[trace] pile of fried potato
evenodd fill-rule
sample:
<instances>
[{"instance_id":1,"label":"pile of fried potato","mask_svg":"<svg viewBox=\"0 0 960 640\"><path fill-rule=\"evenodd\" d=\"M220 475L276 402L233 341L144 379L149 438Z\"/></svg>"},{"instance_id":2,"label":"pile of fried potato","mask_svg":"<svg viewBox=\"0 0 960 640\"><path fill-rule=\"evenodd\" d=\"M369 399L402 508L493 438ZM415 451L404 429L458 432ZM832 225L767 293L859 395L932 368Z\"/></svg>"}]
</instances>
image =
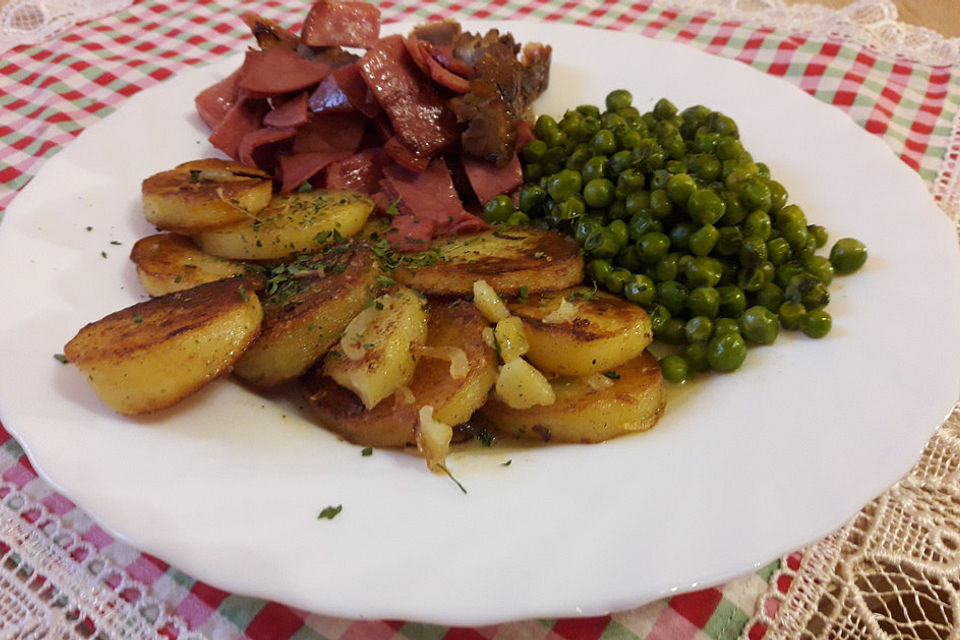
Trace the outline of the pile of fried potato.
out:
<instances>
[{"instance_id":1,"label":"pile of fried potato","mask_svg":"<svg viewBox=\"0 0 960 640\"><path fill-rule=\"evenodd\" d=\"M663 411L664 397L658 361L645 350L652 339L649 318L640 307L583 285L583 259L574 240L553 231L513 227L435 241L425 252L398 255L384 239L390 219L371 215L375 205L366 195L320 190L274 196L269 175L231 161L208 159L189 162L147 178L142 185L144 216L161 232L138 240L130 255L149 299L83 327L64 347L65 358L83 372L102 400L121 414L136 415L168 408L215 378L230 373L256 389L296 382L302 386L317 423L362 446L417 448L432 470L441 469L455 435L478 429L541 442L596 442L652 427Z\"/></svg>"}]
</instances>

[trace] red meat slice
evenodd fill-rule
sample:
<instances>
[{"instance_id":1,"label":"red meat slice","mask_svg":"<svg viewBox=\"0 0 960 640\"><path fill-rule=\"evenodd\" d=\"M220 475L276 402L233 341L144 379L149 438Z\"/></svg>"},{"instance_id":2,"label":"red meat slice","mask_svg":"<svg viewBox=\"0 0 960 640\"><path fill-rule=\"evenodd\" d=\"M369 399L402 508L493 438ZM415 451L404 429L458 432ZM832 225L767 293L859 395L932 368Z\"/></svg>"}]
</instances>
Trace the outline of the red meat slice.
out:
<instances>
[{"instance_id":1,"label":"red meat slice","mask_svg":"<svg viewBox=\"0 0 960 640\"><path fill-rule=\"evenodd\" d=\"M437 225L435 220L427 218L421 218L412 214L392 216L390 228L385 233L386 240L397 250L401 252L414 252L426 250L429 246L430 240L436 235Z\"/></svg>"},{"instance_id":2,"label":"red meat slice","mask_svg":"<svg viewBox=\"0 0 960 640\"><path fill-rule=\"evenodd\" d=\"M452 144L459 139L460 128L455 117L438 95L428 79L418 70L407 51L401 35L384 37L358 63L364 80L388 116L398 139L413 155L428 157Z\"/></svg>"},{"instance_id":3,"label":"red meat slice","mask_svg":"<svg viewBox=\"0 0 960 640\"><path fill-rule=\"evenodd\" d=\"M238 150L242 140L247 135L260 129L263 116L268 110L268 106L265 100L258 99L250 100L238 99L228 111L209 137L209 142L232 158L238 159Z\"/></svg>"},{"instance_id":4,"label":"red meat slice","mask_svg":"<svg viewBox=\"0 0 960 640\"><path fill-rule=\"evenodd\" d=\"M364 2L340 2L332 0L321 0L314 4L306 17L301 33L301 40L307 45L320 47L339 46L369 48L374 47L379 37L380 15L378 8Z\"/></svg>"},{"instance_id":5,"label":"red meat slice","mask_svg":"<svg viewBox=\"0 0 960 640\"><path fill-rule=\"evenodd\" d=\"M295 52L283 47L273 47L266 50L248 50L243 64L240 69L239 88L263 96L279 95L301 90L317 84L332 71L332 67L322 63L303 58Z\"/></svg>"},{"instance_id":6,"label":"red meat slice","mask_svg":"<svg viewBox=\"0 0 960 640\"><path fill-rule=\"evenodd\" d=\"M279 156L279 164L282 181L280 189L281 193L288 193L298 189L303 183L312 179L321 171L333 163L344 158L345 153L305 153Z\"/></svg>"},{"instance_id":7,"label":"red meat slice","mask_svg":"<svg viewBox=\"0 0 960 640\"><path fill-rule=\"evenodd\" d=\"M333 112L323 112L311 116L306 124L298 128L293 144L293 152L298 153L321 152L327 153L334 152L352 154L357 150L363 137L366 120L362 115L356 112L341 113Z\"/></svg>"},{"instance_id":8,"label":"red meat slice","mask_svg":"<svg viewBox=\"0 0 960 640\"><path fill-rule=\"evenodd\" d=\"M207 88L195 97L195 105L199 115L206 125L213 131L220 124L237 101L239 92L238 88L239 70L235 71L219 82Z\"/></svg>"},{"instance_id":9,"label":"red meat slice","mask_svg":"<svg viewBox=\"0 0 960 640\"><path fill-rule=\"evenodd\" d=\"M268 126L275 127L296 127L304 124L308 121L307 96L306 92L301 92L291 99L287 101L267 114L263 119L263 123Z\"/></svg>"},{"instance_id":10,"label":"red meat slice","mask_svg":"<svg viewBox=\"0 0 960 640\"><path fill-rule=\"evenodd\" d=\"M371 195L380 189L380 181L384 178L383 170L391 161L388 155L380 148L372 148L363 150L347 158L331 163L326 169L326 187L332 189L346 189Z\"/></svg>"},{"instance_id":11,"label":"red meat slice","mask_svg":"<svg viewBox=\"0 0 960 640\"><path fill-rule=\"evenodd\" d=\"M514 155L507 165L501 169L487 162L464 156L461 161L471 186L481 205L499 194L509 194L521 186L523 182L522 169L518 156Z\"/></svg>"}]
</instances>

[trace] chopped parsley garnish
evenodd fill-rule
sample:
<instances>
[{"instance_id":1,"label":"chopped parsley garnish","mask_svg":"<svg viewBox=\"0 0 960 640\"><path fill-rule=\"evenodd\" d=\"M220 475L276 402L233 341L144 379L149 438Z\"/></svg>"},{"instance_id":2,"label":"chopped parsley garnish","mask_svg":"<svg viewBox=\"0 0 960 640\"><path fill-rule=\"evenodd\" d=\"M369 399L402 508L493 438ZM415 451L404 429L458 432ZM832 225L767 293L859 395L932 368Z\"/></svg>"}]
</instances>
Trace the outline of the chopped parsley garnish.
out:
<instances>
[{"instance_id":1,"label":"chopped parsley garnish","mask_svg":"<svg viewBox=\"0 0 960 640\"><path fill-rule=\"evenodd\" d=\"M502 463L501 462L501 466L507 467L511 465L512 463L512 459L509 459Z\"/></svg>"},{"instance_id":2,"label":"chopped parsley garnish","mask_svg":"<svg viewBox=\"0 0 960 640\"><path fill-rule=\"evenodd\" d=\"M475 431L475 435L476 439L480 442L482 446L487 447L492 446L494 438L493 434L485 428L480 428Z\"/></svg>"},{"instance_id":3,"label":"chopped parsley garnish","mask_svg":"<svg viewBox=\"0 0 960 640\"><path fill-rule=\"evenodd\" d=\"M63 364L67 364L68 363L68 359L67 358L64 354L60 353L57 353L53 355L54 359Z\"/></svg>"},{"instance_id":4,"label":"chopped parsley garnish","mask_svg":"<svg viewBox=\"0 0 960 640\"><path fill-rule=\"evenodd\" d=\"M518 295L518 299L521 303L525 303L528 298L528 288L525 284L519 288Z\"/></svg>"},{"instance_id":5,"label":"chopped parsley garnish","mask_svg":"<svg viewBox=\"0 0 960 640\"><path fill-rule=\"evenodd\" d=\"M335 506L328 506L323 509L318 515L318 519L326 519L331 520L341 513L342 509L342 504Z\"/></svg>"},{"instance_id":6,"label":"chopped parsley garnish","mask_svg":"<svg viewBox=\"0 0 960 640\"><path fill-rule=\"evenodd\" d=\"M141 314L138 312L134 312L133 317L133 319L134 323L139 324L143 322L143 318Z\"/></svg>"},{"instance_id":7,"label":"chopped parsley garnish","mask_svg":"<svg viewBox=\"0 0 960 640\"><path fill-rule=\"evenodd\" d=\"M373 451L372 447L365 447L365 448L361 450L361 455L364 457L368 457L372 455Z\"/></svg>"},{"instance_id":8,"label":"chopped parsley garnish","mask_svg":"<svg viewBox=\"0 0 960 640\"><path fill-rule=\"evenodd\" d=\"M603 372L603 375L610 379L614 380L618 380L622 376L614 370L610 370L608 371Z\"/></svg>"},{"instance_id":9,"label":"chopped parsley garnish","mask_svg":"<svg viewBox=\"0 0 960 640\"><path fill-rule=\"evenodd\" d=\"M248 293L242 284L238 286L238 292L241 298L245 302L249 302L250 298Z\"/></svg>"}]
</instances>

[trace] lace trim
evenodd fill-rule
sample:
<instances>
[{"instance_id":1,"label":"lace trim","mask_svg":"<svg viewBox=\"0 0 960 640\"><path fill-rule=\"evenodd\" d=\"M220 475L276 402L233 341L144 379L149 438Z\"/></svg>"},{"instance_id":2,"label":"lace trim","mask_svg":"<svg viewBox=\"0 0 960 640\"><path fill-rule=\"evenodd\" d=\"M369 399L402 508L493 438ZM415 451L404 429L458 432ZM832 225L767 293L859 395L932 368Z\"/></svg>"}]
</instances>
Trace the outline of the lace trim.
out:
<instances>
[{"instance_id":1,"label":"lace trim","mask_svg":"<svg viewBox=\"0 0 960 640\"><path fill-rule=\"evenodd\" d=\"M920 461L908 475L886 493L872 502L847 526L811 547L789 557L771 581L771 587L759 602L755 616L744 628L743 638L773 640L877 639L919 637L938 639L956 638L960 628L960 489L960 403L928 445Z\"/></svg>"},{"instance_id":2,"label":"lace trim","mask_svg":"<svg viewBox=\"0 0 960 640\"><path fill-rule=\"evenodd\" d=\"M0 542L0 637L27 640L50 638L62 640L86 640L93 637L114 640L145 640L173 637L185 640L203 640L203 636L187 630L187 624L179 617L165 610L162 599L152 595L150 588L133 579L47 510L44 505L33 501L11 483L0 483L0 539L7 542Z\"/></svg>"},{"instance_id":3,"label":"lace trim","mask_svg":"<svg viewBox=\"0 0 960 640\"><path fill-rule=\"evenodd\" d=\"M686 12L713 11L719 19L757 24L774 28L781 32L805 33L822 38L833 36L855 41L864 44L883 56L897 57L932 66L951 66L960 64L960 38L946 38L933 30L900 22L897 9L891 0L859 0L839 10L814 4L787 5L781 0L670 0L669 4Z\"/></svg>"},{"instance_id":4,"label":"lace trim","mask_svg":"<svg viewBox=\"0 0 960 640\"><path fill-rule=\"evenodd\" d=\"M36 44L81 22L110 14L132 4L133 0L10 0L7 4L0 6L0 53L22 44Z\"/></svg>"}]
</instances>

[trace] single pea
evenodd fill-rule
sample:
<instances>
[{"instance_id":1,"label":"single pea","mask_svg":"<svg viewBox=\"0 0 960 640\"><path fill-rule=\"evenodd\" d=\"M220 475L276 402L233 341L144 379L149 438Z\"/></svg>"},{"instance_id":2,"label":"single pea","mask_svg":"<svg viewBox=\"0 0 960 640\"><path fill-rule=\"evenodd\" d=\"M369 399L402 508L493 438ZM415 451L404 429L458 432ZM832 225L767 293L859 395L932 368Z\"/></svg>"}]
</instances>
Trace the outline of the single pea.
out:
<instances>
[{"instance_id":1,"label":"single pea","mask_svg":"<svg viewBox=\"0 0 960 640\"><path fill-rule=\"evenodd\" d=\"M670 229L669 236L672 247L680 251L685 251L689 250L689 241L690 237L696 230L700 228L700 225L693 221L681 221L676 224Z\"/></svg>"},{"instance_id":2,"label":"single pea","mask_svg":"<svg viewBox=\"0 0 960 640\"><path fill-rule=\"evenodd\" d=\"M581 115L595 118L599 118L601 114L599 109L596 105L588 104L583 104L576 107L576 111L578 111Z\"/></svg>"},{"instance_id":3,"label":"single pea","mask_svg":"<svg viewBox=\"0 0 960 640\"><path fill-rule=\"evenodd\" d=\"M666 168L655 170L650 177L649 184L651 191L656 190L666 190L667 186L672 175Z\"/></svg>"},{"instance_id":4,"label":"single pea","mask_svg":"<svg viewBox=\"0 0 960 640\"><path fill-rule=\"evenodd\" d=\"M610 259L617 255L622 245L618 244L615 234L605 227L600 227L591 232L584 241L583 246L584 250L592 257L602 259Z\"/></svg>"},{"instance_id":5,"label":"single pea","mask_svg":"<svg viewBox=\"0 0 960 640\"><path fill-rule=\"evenodd\" d=\"M660 220L656 219L648 212L642 212L632 216L627 224L628 231L630 240L635 241L648 232L653 231L662 231L662 225Z\"/></svg>"},{"instance_id":6,"label":"single pea","mask_svg":"<svg viewBox=\"0 0 960 640\"><path fill-rule=\"evenodd\" d=\"M659 362L662 376L668 381L672 383L681 384L689 380L690 372L689 362L681 356L674 354L663 357Z\"/></svg>"},{"instance_id":7,"label":"single pea","mask_svg":"<svg viewBox=\"0 0 960 640\"><path fill-rule=\"evenodd\" d=\"M716 259L705 256L698 256L690 260L686 266L684 273L685 279L688 285L692 287L713 287L718 284L722 273L722 267Z\"/></svg>"},{"instance_id":8,"label":"single pea","mask_svg":"<svg viewBox=\"0 0 960 640\"><path fill-rule=\"evenodd\" d=\"M656 300L656 286L653 280L649 276L642 274L635 274L632 279L625 284L623 292L627 300L638 305L650 305Z\"/></svg>"},{"instance_id":9,"label":"single pea","mask_svg":"<svg viewBox=\"0 0 960 640\"><path fill-rule=\"evenodd\" d=\"M521 157L523 161L528 163L540 161L547 149L547 145L543 140L535 139L525 144L521 152Z\"/></svg>"},{"instance_id":10,"label":"single pea","mask_svg":"<svg viewBox=\"0 0 960 640\"><path fill-rule=\"evenodd\" d=\"M758 209L751 212L744 221L743 230L745 236L755 237L765 241L769 239L772 227L772 223L770 217L767 212Z\"/></svg>"},{"instance_id":11,"label":"single pea","mask_svg":"<svg viewBox=\"0 0 960 640\"><path fill-rule=\"evenodd\" d=\"M543 156L540 163L544 173L550 175L558 172L565 168L567 157L567 152L565 148L560 146L555 146L547 149Z\"/></svg>"},{"instance_id":12,"label":"single pea","mask_svg":"<svg viewBox=\"0 0 960 640\"><path fill-rule=\"evenodd\" d=\"M693 177L685 173L679 173L670 177L667 183L666 188L667 194L673 203L680 206L685 206L689 197L697 188L696 182Z\"/></svg>"},{"instance_id":13,"label":"single pea","mask_svg":"<svg viewBox=\"0 0 960 640\"><path fill-rule=\"evenodd\" d=\"M774 281L778 285L785 288L794 277L805 272L801 265L798 263L791 260L780 265L778 265Z\"/></svg>"},{"instance_id":14,"label":"single pea","mask_svg":"<svg viewBox=\"0 0 960 640\"><path fill-rule=\"evenodd\" d=\"M515 210L512 201L509 196L503 195L498 195L491 199L484 205L483 212L483 217L485 221L491 224L504 223Z\"/></svg>"},{"instance_id":15,"label":"single pea","mask_svg":"<svg viewBox=\"0 0 960 640\"><path fill-rule=\"evenodd\" d=\"M612 131L616 134L627 129L628 125L623 117L611 110L608 110L601 114L601 124L602 128Z\"/></svg>"},{"instance_id":16,"label":"single pea","mask_svg":"<svg viewBox=\"0 0 960 640\"><path fill-rule=\"evenodd\" d=\"M744 221L749 212L741 204L739 198L739 194L731 190L725 190L721 192L721 198L724 202L725 212L720 221L723 225L737 225Z\"/></svg>"},{"instance_id":17,"label":"single pea","mask_svg":"<svg viewBox=\"0 0 960 640\"><path fill-rule=\"evenodd\" d=\"M586 145L580 146L572 150L564 163L564 168L574 170L580 172L593 155Z\"/></svg>"},{"instance_id":18,"label":"single pea","mask_svg":"<svg viewBox=\"0 0 960 640\"><path fill-rule=\"evenodd\" d=\"M707 117L707 124L711 130L725 136L735 137L739 135L737 123L732 118L718 111L714 111Z\"/></svg>"},{"instance_id":19,"label":"single pea","mask_svg":"<svg viewBox=\"0 0 960 640\"><path fill-rule=\"evenodd\" d=\"M716 155L721 161L738 159L743 150L742 143L736 137L725 136L717 143L716 150Z\"/></svg>"},{"instance_id":20,"label":"single pea","mask_svg":"<svg viewBox=\"0 0 960 640\"><path fill-rule=\"evenodd\" d=\"M633 273L638 273L643 272L646 266L640 258L636 248L635 244L628 244L620 249L614 261L617 266L622 267Z\"/></svg>"},{"instance_id":21,"label":"single pea","mask_svg":"<svg viewBox=\"0 0 960 640\"><path fill-rule=\"evenodd\" d=\"M776 272L776 266L768 260L761 263L758 268L759 268L763 276L764 283L774 283Z\"/></svg>"},{"instance_id":22,"label":"single pea","mask_svg":"<svg viewBox=\"0 0 960 640\"><path fill-rule=\"evenodd\" d=\"M629 234L627 225L625 221L621 219L613 219L606 227L607 229L612 235L620 247L625 247L629 241Z\"/></svg>"},{"instance_id":23,"label":"single pea","mask_svg":"<svg viewBox=\"0 0 960 640\"><path fill-rule=\"evenodd\" d=\"M608 129L600 129L589 142L589 146L594 153L600 155L609 155L613 153L617 150L615 133Z\"/></svg>"},{"instance_id":24,"label":"single pea","mask_svg":"<svg viewBox=\"0 0 960 640\"><path fill-rule=\"evenodd\" d=\"M736 281L736 285L746 292L755 292L760 290L766 281L764 273L761 267L750 267L741 269L737 272Z\"/></svg>"},{"instance_id":25,"label":"single pea","mask_svg":"<svg viewBox=\"0 0 960 640\"><path fill-rule=\"evenodd\" d=\"M813 275L825 285L830 285L834 276L834 268L829 259L823 256L812 255L803 260L803 266L805 270Z\"/></svg>"},{"instance_id":26,"label":"single pea","mask_svg":"<svg viewBox=\"0 0 960 640\"><path fill-rule=\"evenodd\" d=\"M777 337L779 328L777 316L764 306L756 305L747 309L740 318L740 325L743 336L757 344L767 345L773 343Z\"/></svg>"},{"instance_id":27,"label":"single pea","mask_svg":"<svg viewBox=\"0 0 960 640\"><path fill-rule=\"evenodd\" d=\"M695 190L688 198L686 207L689 214L692 219L703 224L714 224L722 218L725 212L725 205L723 200L714 190L707 188Z\"/></svg>"},{"instance_id":28,"label":"single pea","mask_svg":"<svg viewBox=\"0 0 960 640\"><path fill-rule=\"evenodd\" d=\"M633 274L629 271L623 268L613 268L603 281L605 288L611 293L615 295L622 295L625 285L633 278Z\"/></svg>"},{"instance_id":29,"label":"single pea","mask_svg":"<svg viewBox=\"0 0 960 640\"><path fill-rule=\"evenodd\" d=\"M785 329L792 330L799 329L801 320L807 313L806 309L802 304L794 302L786 301L779 307L779 315L780 323Z\"/></svg>"},{"instance_id":30,"label":"single pea","mask_svg":"<svg viewBox=\"0 0 960 640\"><path fill-rule=\"evenodd\" d=\"M829 238L828 230L823 225L810 224L807 227L809 233L815 240L817 249L825 246Z\"/></svg>"},{"instance_id":31,"label":"single pea","mask_svg":"<svg viewBox=\"0 0 960 640\"><path fill-rule=\"evenodd\" d=\"M665 305L658 303L653 303L647 310L651 325L651 330L654 336L659 336L663 329L664 324L672 317L670 311Z\"/></svg>"},{"instance_id":32,"label":"single pea","mask_svg":"<svg viewBox=\"0 0 960 640\"><path fill-rule=\"evenodd\" d=\"M714 329L712 320L706 316L698 315L689 319L684 326L685 339L688 343L701 342L707 341L713 334Z\"/></svg>"},{"instance_id":33,"label":"single pea","mask_svg":"<svg viewBox=\"0 0 960 640\"><path fill-rule=\"evenodd\" d=\"M767 246L764 240L757 236L747 236L743 241L738 256L741 265L747 268L752 268L757 267L767 260Z\"/></svg>"},{"instance_id":34,"label":"single pea","mask_svg":"<svg viewBox=\"0 0 960 640\"><path fill-rule=\"evenodd\" d=\"M793 251L798 253L804 250L811 237L805 223L798 221L791 221L780 227L782 232L782 236L788 243Z\"/></svg>"},{"instance_id":35,"label":"single pea","mask_svg":"<svg viewBox=\"0 0 960 640\"><path fill-rule=\"evenodd\" d=\"M662 218L668 217L673 211L673 206L664 189L657 189L650 192L649 210L655 217Z\"/></svg>"},{"instance_id":36,"label":"single pea","mask_svg":"<svg viewBox=\"0 0 960 640\"><path fill-rule=\"evenodd\" d=\"M716 288L718 295L719 306L718 313L724 316L732 318L738 318L745 312L747 303L746 296L743 290L733 285L724 285Z\"/></svg>"},{"instance_id":37,"label":"single pea","mask_svg":"<svg viewBox=\"0 0 960 640\"><path fill-rule=\"evenodd\" d=\"M656 118L660 120L668 119L674 117L677 113L677 107L666 98L661 98L656 103L653 109L653 113Z\"/></svg>"},{"instance_id":38,"label":"single pea","mask_svg":"<svg viewBox=\"0 0 960 640\"><path fill-rule=\"evenodd\" d=\"M714 251L718 254L724 256L730 256L738 253L743 243L743 233L740 227L736 226L728 225L717 228L719 235Z\"/></svg>"},{"instance_id":39,"label":"single pea","mask_svg":"<svg viewBox=\"0 0 960 640\"><path fill-rule=\"evenodd\" d=\"M536 137L541 139L545 138L549 131L559 130L559 125L553 117L547 114L541 114L537 119L535 123L534 130Z\"/></svg>"},{"instance_id":40,"label":"single pea","mask_svg":"<svg viewBox=\"0 0 960 640\"><path fill-rule=\"evenodd\" d=\"M722 168L721 163L716 156L709 154L695 154L687 157L686 167L688 172L705 183L713 182L720 177Z\"/></svg>"},{"instance_id":41,"label":"single pea","mask_svg":"<svg viewBox=\"0 0 960 640\"><path fill-rule=\"evenodd\" d=\"M510 226L528 226L531 222L531 218L527 214L522 211L516 210L506 219L506 224Z\"/></svg>"},{"instance_id":42,"label":"single pea","mask_svg":"<svg viewBox=\"0 0 960 640\"><path fill-rule=\"evenodd\" d=\"M631 151L625 149L615 152L609 157L608 164L609 171L615 176L630 168L633 162Z\"/></svg>"},{"instance_id":43,"label":"single pea","mask_svg":"<svg viewBox=\"0 0 960 640\"><path fill-rule=\"evenodd\" d=\"M543 143L544 141L548 148L560 147L564 147L568 144L569 140L568 134L557 126L556 127L547 131L542 137Z\"/></svg>"},{"instance_id":44,"label":"single pea","mask_svg":"<svg viewBox=\"0 0 960 640\"><path fill-rule=\"evenodd\" d=\"M583 216L572 223L571 228L571 235L582 247L589 235L603 226L601 220L592 216Z\"/></svg>"},{"instance_id":45,"label":"single pea","mask_svg":"<svg viewBox=\"0 0 960 640\"><path fill-rule=\"evenodd\" d=\"M645 185L645 174L637 169L631 167L624 170L618 175L616 187L616 196L625 198L630 193L643 189Z\"/></svg>"},{"instance_id":46,"label":"single pea","mask_svg":"<svg viewBox=\"0 0 960 640\"><path fill-rule=\"evenodd\" d=\"M605 178L595 178L586 183L583 188L583 192L582 196L587 206L594 208L603 208L608 207L615 201L615 186L613 182Z\"/></svg>"},{"instance_id":47,"label":"single pea","mask_svg":"<svg viewBox=\"0 0 960 640\"><path fill-rule=\"evenodd\" d=\"M752 211L757 210L768 212L772 206L772 198L770 190L765 181L761 180L754 180L744 185L740 195L741 202L746 209Z\"/></svg>"},{"instance_id":48,"label":"single pea","mask_svg":"<svg viewBox=\"0 0 960 640\"><path fill-rule=\"evenodd\" d=\"M680 315L685 309L688 296L688 288L678 281L674 280L660 282L657 286L657 298L658 302L666 306L673 316Z\"/></svg>"},{"instance_id":49,"label":"single pea","mask_svg":"<svg viewBox=\"0 0 960 640\"><path fill-rule=\"evenodd\" d=\"M654 266L654 274L658 281L671 280L675 280L680 276L679 261L681 254L676 252L671 252L661 257Z\"/></svg>"},{"instance_id":50,"label":"single pea","mask_svg":"<svg viewBox=\"0 0 960 640\"><path fill-rule=\"evenodd\" d=\"M591 259L586 266L586 272L595 283L602 284L613 269L613 265L610 260L602 259Z\"/></svg>"},{"instance_id":51,"label":"single pea","mask_svg":"<svg viewBox=\"0 0 960 640\"><path fill-rule=\"evenodd\" d=\"M518 209L529 214L535 211L543 204L547 197L546 191L538 185L530 183L526 183L521 189L518 201Z\"/></svg>"},{"instance_id":52,"label":"single pea","mask_svg":"<svg viewBox=\"0 0 960 640\"><path fill-rule=\"evenodd\" d=\"M690 149L696 153L715 153L716 146L722 138L720 134L708 131L705 127L700 127L695 134L693 139L690 142Z\"/></svg>"},{"instance_id":53,"label":"single pea","mask_svg":"<svg viewBox=\"0 0 960 640\"><path fill-rule=\"evenodd\" d=\"M686 304L688 309L696 315L705 316L711 318L717 317L719 310L719 294L714 287L703 286L692 289L688 294Z\"/></svg>"},{"instance_id":54,"label":"single pea","mask_svg":"<svg viewBox=\"0 0 960 640\"><path fill-rule=\"evenodd\" d=\"M628 215L632 216L644 212L649 213L650 201L650 192L644 189L640 189L631 192L626 195L625 202L625 210Z\"/></svg>"},{"instance_id":55,"label":"single pea","mask_svg":"<svg viewBox=\"0 0 960 640\"><path fill-rule=\"evenodd\" d=\"M735 370L741 366L745 360L748 349L742 336L736 333L724 333L713 337L708 344L707 355L708 363L713 370L721 372L727 372Z\"/></svg>"},{"instance_id":56,"label":"single pea","mask_svg":"<svg viewBox=\"0 0 960 640\"><path fill-rule=\"evenodd\" d=\"M784 289L784 296L786 301L802 304L808 311L826 306L830 302L829 290L818 278L805 271L792 277Z\"/></svg>"},{"instance_id":57,"label":"single pea","mask_svg":"<svg viewBox=\"0 0 960 640\"><path fill-rule=\"evenodd\" d=\"M543 168L540 163L527 163L523 165L522 172L523 180L527 182L536 182L542 178L544 174Z\"/></svg>"},{"instance_id":58,"label":"single pea","mask_svg":"<svg viewBox=\"0 0 960 640\"><path fill-rule=\"evenodd\" d=\"M565 200L560 202L554 202L551 213L554 218L561 221L578 219L583 216L586 211L586 206L582 198L578 194L574 194Z\"/></svg>"},{"instance_id":59,"label":"single pea","mask_svg":"<svg viewBox=\"0 0 960 640\"><path fill-rule=\"evenodd\" d=\"M771 205L770 212L775 213L784 207L788 201L788 193L782 183L775 180L767 180L767 186L769 187L771 195Z\"/></svg>"},{"instance_id":60,"label":"single pea","mask_svg":"<svg viewBox=\"0 0 960 640\"><path fill-rule=\"evenodd\" d=\"M697 372L704 372L709 371L710 367L707 355L708 349L708 342L702 341L688 344L684 350L684 357L687 361L691 370Z\"/></svg>"},{"instance_id":61,"label":"single pea","mask_svg":"<svg viewBox=\"0 0 960 640\"><path fill-rule=\"evenodd\" d=\"M705 224L690 235L688 241L689 250L696 256L707 256L712 252L719 239L719 231L711 224Z\"/></svg>"},{"instance_id":62,"label":"single pea","mask_svg":"<svg viewBox=\"0 0 960 640\"><path fill-rule=\"evenodd\" d=\"M580 171L580 175L582 183L587 183L592 180L597 179L606 178L607 172L607 166L608 160L605 155L592 155L584 164Z\"/></svg>"},{"instance_id":63,"label":"single pea","mask_svg":"<svg viewBox=\"0 0 960 640\"><path fill-rule=\"evenodd\" d=\"M551 176L548 180L547 187L547 191L550 197L555 201L559 202L578 194L582 188L583 181L580 173L569 169L564 169Z\"/></svg>"},{"instance_id":64,"label":"single pea","mask_svg":"<svg viewBox=\"0 0 960 640\"><path fill-rule=\"evenodd\" d=\"M852 273L860 269L865 263L868 257L866 246L861 242L854 238L841 238L835 243L831 249L829 259L834 268L837 273L844 274Z\"/></svg>"},{"instance_id":65,"label":"single pea","mask_svg":"<svg viewBox=\"0 0 960 640\"><path fill-rule=\"evenodd\" d=\"M760 289L756 291L754 296L756 303L768 309L772 312L777 313L784 300L783 289L772 282L765 282Z\"/></svg>"},{"instance_id":66,"label":"single pea","mask_svg":"<svg viewBox=\"0 0 960 640\"><path fill-rule=\"evenodd\" d=\"M830 314L822 309L817 309L808 312L800 317L799 322L799 329L806 335L812 338L821 338L827 335L830 331L832 327L832 318Z\"/></svg>"},{"instance_id":67,"label":"single pea","mask_svg":"<svg viewBox=\"0 0 960 640\"><path fill-rule=\"evenodd\" d=\"M788 242L783 237L777 237L769 239L766 244L767 252L767 259L778 267L789 260L791 250Z\"/></svg>"},{"instance_id":68,"label":"single pea","mask_svg":"<svg viewBox=\"0 0 960 640\"><path fill-rule=\"evenodd\" d=\"M775 224L778 228L783 229L790 223L799 223L805 226L807 223L805 214L801 208L794 204L785 206L777 212L774 217Z\"/></svg>"},{"instance_id":69,"label":"single pea","mask_svg":"<svg viewBox=\"0 0 960 640\"><path fill-rule=\"evenodd\" d=\"M641 260L646 264L651 265L655 264L670 250L670 240L664 233L651 231L642 235L636 242L636 248Z\"/></svg>"},{"instance_id":70,"label":"single pea","mask_svg":"<svg viewBox=\"0 0 960 640\"><path fill-rule=\"evenodd\" d=\"M685 322L679 318L675 317L671 317L670 319L663 323L660 332L656 337L662 342L669 344L682 344L686 342L685 329Z\"/></svg>"},{"instance_id":71,"label":"single pea","mask_svg":"<svg viewBox=\"0 0 960 640\"><path fill-rule=\"evenodd\" d=\"M728 317L722 317L716 319L714 322L714 335L718 335L726 333L740 333L740 327L739 323L736 319Z\"/></svg>"}]
</instances>

